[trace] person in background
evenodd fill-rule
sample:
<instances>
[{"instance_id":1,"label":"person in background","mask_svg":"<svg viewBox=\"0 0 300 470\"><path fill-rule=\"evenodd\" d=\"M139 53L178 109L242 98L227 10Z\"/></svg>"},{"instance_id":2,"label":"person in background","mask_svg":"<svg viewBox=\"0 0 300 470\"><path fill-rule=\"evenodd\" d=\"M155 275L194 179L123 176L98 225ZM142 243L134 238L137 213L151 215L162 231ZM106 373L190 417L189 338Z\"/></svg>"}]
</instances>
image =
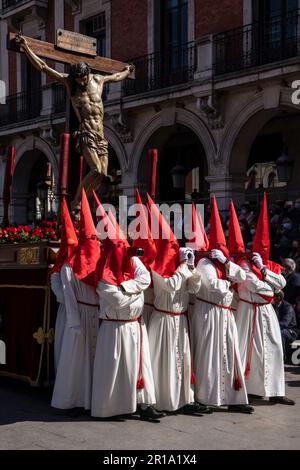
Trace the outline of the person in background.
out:
<instances>
[{"instance_id":1,"label":"person in background","mask_svg":"<svg viewBox=\"0 0 300 470\"><path fill-rule=\"evenodd\" d=\"M291 304L284 300L284 295L283 291L279 291L274 294L273 306L277 316L279 322L281 333L283 349L284 357L285 362L287 359L290 344L296 339L298 335L298 331L295 312L293 307Z\"/></svg>"},{"instance_id":2,"label":"person in background","mask_svg":"<svg viewBox=\"0 0 300 470\"><path fill-rule=\"evenodd\" d=\"M283 259L281 264L284 268L282 275L283 274L286 280L286 285L284 291L285 300L293 306L294 306L299 298L300 301L300 274L296 272L296 264L294 260L290 258Z\"/></svg>"}]
</instances>

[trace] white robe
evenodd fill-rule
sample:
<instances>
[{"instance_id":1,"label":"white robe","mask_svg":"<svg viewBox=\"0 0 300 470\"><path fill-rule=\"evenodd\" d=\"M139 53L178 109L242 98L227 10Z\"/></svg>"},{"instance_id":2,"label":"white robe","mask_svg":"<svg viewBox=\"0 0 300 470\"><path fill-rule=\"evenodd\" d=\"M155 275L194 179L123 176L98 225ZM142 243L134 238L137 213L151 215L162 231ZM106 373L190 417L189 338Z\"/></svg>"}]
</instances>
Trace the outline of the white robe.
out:
<instances>
[{"instance_id":1,"label":"white robe","mask_svg":"<svg viewBox=\"0 0 300 470\"><path fill-rule=\"evenodd\" d=\"M54 369L56 374L62 346L62 342L66 323L66 313L65 309L64 300L63 289L59 272L54 272L56 273L51 274L51 288L56 297L56 299L59 305L56 317L55 327L54 344Z\"/></svg>"},{"instance_id":2,"label":"white robe","mask_svg":"<svg viewBox=\"0 0 300 470\"><path fill-rule=\"evenodd\" d=\"M98 335L94 368L91 416L104 418L119 415L132 413L136 411L137 403L143 403L151 405L155 403L155 397L147 331L142 316L144 304L144 296L143 291L150 285L150 274L138 257L132 257L134 267L139 270L139 274L135 276L134 280L126 281L121 284L125 292L119 287L100 281L97 288L100 304L100 316L102 320ZM144 388L137 390L137 384L140 362L140 325L138 321L125 323L112 321L104 321L105 318L116 320L128 320L141 317L142 339L142 372L144 380Z\"/></svg>"},{"instance_id":3,"label":"white robe","mask_svg":"<svg viewBox=\"0 0 300 470\"><path fill-rule=\"evenodd\" d=\"M271 304L266 304L257 308L256 327L256 332L254 336L250 375L246 381L246 385L248 393L268 397L285 395L284 366L282 344L280 328L276 314ZM269 297L273 296L276 290L283 289L286 283L284 277L267 270L267 275L265 281L260 281L248 264L245 260L241 265L245 271L247 277L245 281L239 285L239 298L252 302L267 303L259 294ZM236 320L239 336L240 351L243 367L245 371L248 356L249 344L254 314L254 306L240 300L236 314Z\"/></svg>"},{"instance_id":4,"label":"white robe","mask_svg":"<svg viewBox=\"0 0 300 470\"><path fill-rule=\"evenodd\" d=\"M144 301L143 316L146 327L148 328L152 312L153 312L154 292L154 288L149 286L144 292Z\"/></svg>"},{"instance_id":5,"label":"white robe","mask_svg":"<svg viewBox=\"0 0 300 470\"><path fill-rule=\"evenodd\" d=\"M238 336L234 317L232 311L212 304L217 304L230 307L233 299L233 293L230 287L230 281L219 279L213 262L207 258L203 258L198 263L197 268L200 272L202 281L200 290L197 295L192 317L191 328L193 340L194 366L196 375L195 396L198 401L204 404L218 406L224 405L247 404L248 402L241 361L239 354ZM230 262L227 271L228 279L238 283L246 278L244 271L237 265ZM235 363L243 387L238 391L234 389L234 369ZM212 303L206 303L199 298Z\"/></svg>"},{"instance_id":6,"label":"white robe","mask_svg":"<svg viewBox=\"0 0 300 470\"><path fill-rule=\"evenodd\" d=\"M193 387L191 383L191 355L188 324L188 320L186 315L174 316L157 311L162 310L173 312L183 312L188 311L189 293L195 293L199 290L201 281L200 275L196 270L190 271L186 264L181 264L172 277L164 278L152 270L152 276L154 288L154 309L151 316L148 332L157 404L156 408L160 410L174 411L194 401Z\"/></svg>"},{"instance_id":7,"label":"white robe","mask_svg":"<svg viewBox=\"0 0 300 470\"><path fill-rule=\"evenodd\" d=\"M68 409L76 407L82 407L89 410L91 406L92 378L93 366L98 328L98 299L94 287L88 285L76 278L70 265L65 263L60 271L64 295L67 322L64 333L61 352L57 371L51 406L62 409ZM82 331L76 331L71 327L80 327ZM83 305L80 301L92 305Z\"/></svg>"}]
</instances>

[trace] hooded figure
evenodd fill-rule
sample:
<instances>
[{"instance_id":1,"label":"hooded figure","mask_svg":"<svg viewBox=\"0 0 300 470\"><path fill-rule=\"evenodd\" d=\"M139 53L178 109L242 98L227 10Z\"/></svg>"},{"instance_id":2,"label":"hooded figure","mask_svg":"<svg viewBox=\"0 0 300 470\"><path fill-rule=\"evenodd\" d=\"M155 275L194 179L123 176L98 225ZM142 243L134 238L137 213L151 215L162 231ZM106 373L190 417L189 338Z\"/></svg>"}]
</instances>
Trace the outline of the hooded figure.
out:
<instances>
[{"instance_id":1,"label":"hooded figure","mask_svg":"<svg viewBox=\"0 0 300 470\"><path fill-rule=\"evenodd\" d=\"M256 231L253 243L253 251L251 259L241 259L240 264L246 274L246 280L238 285L239 301L236 316L236 320L239 334L240 350L248 393L260 396L271 397L269 400L285 404L294 404L294 402L285 397L284 366L281 336L279 324L272 303L275 292L284 288L286 282L281 273L281 267L269 260L270 242L266 193L264 195Z\"/></svg>"},{"instance_id":2,"label":"hooded figure","mask_svg":"<svg viewBox=\"0 0 300 470\"><path fill-rule=\"evenodd\" d=\"M82 190L81 210L78 246L73 257L61 268L61 277L64 295L67 323L64 334L62 347L52 399L52 406L63 409L78 407L90 409L91 403L93 366L98 328L98 300L95 288L95 271L100 255L100 246L85 192Z\"/></svg>"},{"instance_id":3,"label":"hooded figure","mask_svg":"<svg viewBox=\"0 0 300 470\"><path fill-rule=\"evenodd\" d=\"M55 325L54 350L54 367L56 373L59 360L62 346L62 342L66 323L66 313L64 301L64 296L60 273L62 266L70 261L74 255L78 242L75 230L70 216L65 198L63 198L61 208L61 235L60 248L54 265L50 273L51 285L52 290L54 293L59 306L57 313Z\"/></svg>"},{"instance_id":4,"label":"hooded figure","mask_svg":"<svg viewBox=\"0 0 300 470\"><path fill-rule=\"evenodd\" d=\"M138 205L140 213L140 219L145 229L144 230L147 234L147 238L138 238L133 240L133 246L136 248L143 248L144 254L141 259L144 264L150 273L151 271L151 267L157 255L157 248L154 240L152 237L151 230L149 222L150 216L149 210L149 206L147 204L147 212L145 212L140 195L138 190L136 188L136 204ZM153 308L154 294L152 280L150 286L145 290L144 295L144 305L143 316L146 326L148 327ZM141 227L140 232L142 233Z\"/></svg>"},{"instance_id":5,"label":"hooded figure","mask_svg":"<svg viewBox=\"0 0 300 470\"><path fill-rule=\"evenodd\" d=\"M239 266L229 260L229 255L215 197L212 201L212 208L210 222L210 230L209 249L211 253L210 257L204 257L197 263L197 268L201 274L202 282L200 290L196 297L196 301L192 318L192 325L191 329L193 336L194 362L196 377L195 395L199 402L215 406L228 405L229 410L249 413L254 410L248 405L247 396L239 353L237 332L231 305L233 297L232 283L239 283L245 280L246 275Z\"/></svg>"},{"instance_id":6,"label":"hooded figure","mask_svg":"<svg viewBox=\"0 0 300 470\"><path fill-rule=\"evenodd\" d=\"M151 230L156 227L159 237L155 239L157 250L157 255L151 267L154 291L154 308L151 316L148 330L157 404L157 408L161 410L174 411L181 409L185 413L198 413L207 409L194 403L194 394L193 389L195 381L195 377L193 372L187 313L189 298L189 293L196 293L200 287L200 275L194 268L194 255L192 250L188 248L180 248L177 239L164 218L149 196L148 200L151 213Z\"/></svg>"},{"instance_id":7,"label":"hooded figure","mask_svg":"<svg viewBox=\"0 0 300 470\"><path fill-rule=\"evenodd\" d=\"M129 243L111 213L108 217L99 201L97 213L101 214L103 222L107 224L110 237L106 237L102 242L102 249L101 258L97 268L97 292L100 305L100 314L101 324L98 335L94 369L92 404L91 416L104 418L119 415L135 413L138 405L142 419L158 419L163 415L157 413L152 406L155 402L154 387L147 332L142 316L144 301L144 292L150 284L150 274L138 257L131 257Z\"/></svg>"}]
</instances>

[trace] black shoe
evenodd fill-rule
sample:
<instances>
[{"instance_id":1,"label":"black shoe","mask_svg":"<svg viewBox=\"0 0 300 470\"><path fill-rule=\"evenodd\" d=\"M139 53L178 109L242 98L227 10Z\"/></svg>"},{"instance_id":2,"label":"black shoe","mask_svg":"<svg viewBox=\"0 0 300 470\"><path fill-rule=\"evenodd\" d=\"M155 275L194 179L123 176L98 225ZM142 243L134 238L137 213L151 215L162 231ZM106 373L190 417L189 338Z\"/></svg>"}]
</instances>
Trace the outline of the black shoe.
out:
<instances>
[{"instance_id":1,"label":"black shoe","mask_svg":"<svg viewBox=\"0 0 300 470\"><path fill-rule=\"evenodd\" d=\"M231 412L235 412L242 413L251 414L254 412L254 408L251 406L246 404L242 404L240 405L228 405L228 411Z\"/></svg>"},{"instance_id":2,"label":"black shoe","mask_svg":"<svg viewBox=\"0 0 300 470\"><path fill-rule=\"evenodd\" d=\"M263 399L265 397L258 395L252 394L248 394L248 398L249 400L252 399L257 399L255 400L259 399Z\"/></svg>"},{"instance_id":3,"label":"black shoe","mask_svg":"<svg viewBox=\"0 0 300 470\"><path fill-rule=\"evenodd\" d=\"M213 412L213 410L208 406L197 401L193 403L193 405L196 404L201 413L206 414L212 414Z\"/></svg>"},{"instance_id":4,"label":"black shoe","mask_svg":"<svg viewBox=\"0 0 300 470\"><path fill-rule=\"evenodd\" d=\"M285 397L270 397L269 400L271 402L280 404L289 405L294 405L296 404L295 401L284 396Z\"/></svg>"},{"instance_id":5,"label":"black shoe","mask_svg":"<svg viewBox=\"0 0 300 470\"><path fill-rule=\"evenodd\" d=\"M156 411L153 407L149 405L146 409L139 409L140 417L141 420L148 420L159 421L160 419L161 418L165 416L164 413Z\"/></svg>"}]
</instances>

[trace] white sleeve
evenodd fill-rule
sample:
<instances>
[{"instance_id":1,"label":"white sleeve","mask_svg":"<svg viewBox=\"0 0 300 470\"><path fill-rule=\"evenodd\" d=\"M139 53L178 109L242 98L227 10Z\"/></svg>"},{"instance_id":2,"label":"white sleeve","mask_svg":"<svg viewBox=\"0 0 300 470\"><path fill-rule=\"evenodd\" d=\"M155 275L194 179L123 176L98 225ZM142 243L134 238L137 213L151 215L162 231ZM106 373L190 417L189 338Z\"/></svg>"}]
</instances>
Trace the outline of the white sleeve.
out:
<instances>
[{"instance_id":1,"label":"white sleeve","mask_svg":"<svg viewBox=\"0 0 300 470\"><path fill-rule=\"evenodd\" d=\"M148 288L151 282L151 277L149 272L144 265L141 260L137 257L133 257L132 260L135 269L134 278L135 279L122 282L121 285L127 293L133 294L142 292Z\"/></svg>"},{"instance_id":2,"label":"white sleeve","mask_svg":"<svg viewBox=\"0 0 300 470\"><path fill-rule=\"evenodd\" d=\"M265 282L267 282L274 290L275 291L282 290L286 285L286 281L284 277L280 274L277 274L267 269L267 273L265 278Z\"/></svg>"},{"instance_id":3,"label":"white sleeve","mask_svg":"<svg viewBox=\"0 0 300 470\"><path fill-rule=\"evenodd\" d=\"M74 280L73 271L71 267L67 265L64 265L61 270L61 279L63 291L67 320L68 327L80 326L80 314L76 297L74 289Z\"/></svg>"},{"instance_id":4,"label":"white sleeve","mask_svg":"<svg viewBox=\"0 0 300 470\"><path fill-rule=\"evenodd\" d=\"M274 292L272 288L268 283L264 281L259 279L256 275L251 269L249 265L246 261L243 261L241 265L246 274L246 279L243 283L243 286L249 291L253 293L260 294L268 296L272 296Z\"/></svg>"},{"instance_id":5,"label":"white sleeve","mask_svg":"<svg viewBox=\"0 0 300 470\"><path fill-rule=\"evenodd\" d=\"M201 277L200 272L196 269L194 269L191 271L192 275L188 280L188 292L191 294L195 294L200 290L201 284Z\"/></svg>"},{"instance_id":6,"label":"white sleeve","mask_svg":"<svg viewBox=\"0 0 300 470\"><path fill-rule=\"evenodd\" d=\"M216 270L213 264L209 259L203 258L198 263L196 269L203 275L202 280L206 285L212 293L218 293L225 296L230 290L230 282L227 280L219 279L217 276Z\"/></svg>"},{"instance_id":7,"label":"white sleeve","mask_svg":"<svg viewBox=\"0 0 300 470\"><path fill-rule=\"evenodd\" d=\"M152 271L152 276L154 284L163 290L168 292L172 292L180 290L183 280L188 279L192 276L191 272L185 263L180 265L179 266L171 277L165 278L154 271Z\"/></svg>"},{"instance_id":8,"label":"white sleeve","mask_svg":"<svg viewBox=\"0 0 300 470\"><path fill-rule=\"evenodd\" d=\"M60 274L59 272L55 272L51 274L51 278L50 280L51 284L51 288L56 297L57 302L63 304L64 302L63 290L62 285Z\"/></svg>"},{"instance_id":9,"label":"white sleeve","mask_svg":"<svg viewBox=\"0 0 300 470\"><path fill-rule=\"evenodd\" d=\"M131 294L126 292L122 292L121 288L117 286L106 283L100 281L97 288L97 293L100 299L100 308L101 306L101 299L102 299L114 308L118 309L124 308L129 306L142 297L140 293Z\"/></svg>"},{"instance_id":10,"label":"white sleeve","mask_svg":"<svg viewBox=\"0 0 300 470\"><path fill-rule=\"evenodd\" d=\"M237 264L230 261L228 264L227 271L227 275L230 280L235 283L240 283L246 280L246 273L243 268L242 268L238 265Z\"/></svg>"}]
</instances>

